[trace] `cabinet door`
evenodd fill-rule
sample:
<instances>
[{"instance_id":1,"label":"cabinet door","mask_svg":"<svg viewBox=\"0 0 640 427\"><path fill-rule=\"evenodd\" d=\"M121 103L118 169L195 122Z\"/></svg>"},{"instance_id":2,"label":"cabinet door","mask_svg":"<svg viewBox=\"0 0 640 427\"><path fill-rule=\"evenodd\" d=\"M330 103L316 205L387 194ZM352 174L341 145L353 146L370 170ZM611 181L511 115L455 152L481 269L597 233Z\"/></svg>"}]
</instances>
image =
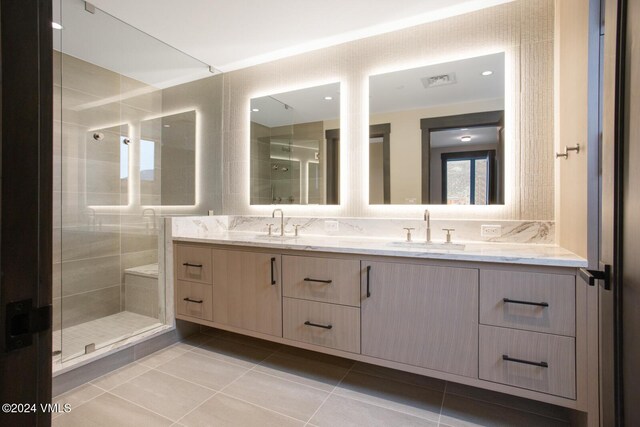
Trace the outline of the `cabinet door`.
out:
<instances>
[{"instance_id":1,"label":"cabinet door","mask_svg":"<svg viewBox=\"0 0 640 427\"><path fill-rule=\"evenodd\" d=\"M213 317L215 322L276 336L282 336L281 261L281 255L255 252L223 250L214 249L212 257L214 266L213 271Z\"/></svg>"},{"instance_id":2,"label":"cabinet door","mask_svg":"<svg viewBox=\"0 0 640 427\"><path fill-rule=\"evenodd\" d=\"M362 261L362 298L361 309L362 341L361 346L362 354L374 357L475 378L478 374L478 270L474 269L425 266L399 263L368 262Z\"/></svg>"}]
</instances>

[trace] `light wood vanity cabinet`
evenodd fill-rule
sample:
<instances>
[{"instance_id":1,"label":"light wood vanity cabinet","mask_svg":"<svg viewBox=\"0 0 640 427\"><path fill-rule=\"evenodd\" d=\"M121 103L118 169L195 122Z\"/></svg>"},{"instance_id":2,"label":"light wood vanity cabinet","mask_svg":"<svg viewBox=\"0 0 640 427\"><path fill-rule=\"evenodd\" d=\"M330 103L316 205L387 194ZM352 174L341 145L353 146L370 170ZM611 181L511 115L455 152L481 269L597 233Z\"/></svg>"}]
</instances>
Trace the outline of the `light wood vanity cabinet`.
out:
<instances>
[{"instance_id":1,"label":"light wood vanity cabinet","mask_svg":"<svg viewBox=\"0 0 640 427\"><path fill-rule=\"evenodd\" d=\"M213 249L212 253L213 263L213 321L224 324L248 330L281 337L282 333L282 309L281 274L282 256L278 254L261 252Z\"/></svg>"},{"instance_id":2,"label":"light wood vanity cabinet","mask_svg":"<svg viewBox=\"0 0 640 427\"><path fill-rule=\"evenodd\" d=\"M175 288L176 312L178 316L185 316L190 320L199 319L212 321L213 304L211 278L212 274L211 249L207 247L188 245L176 245L176 256L175 269L176 275Z\"/></svg>"},{"instance_id":3,"label":"light wood vanity cabinet","mask_svg":"<svg viewBox=\"0 0 640 427\"><path fill-rule=\"evenodd\" d=\"M360 292L359 288L360 276L360 263L356 260L351 260L300 256L283 256L283 278L284 296L288 297L353 306L360 306Z\"/></svg>"},{"instance_id":4,"label":"light wood vanity cabinet","mask_svg":"<svg viewBox=\"0 0 640 427\"><path fill-rule=\"evenodd\" d=\"M585 330L586 314L585 289L577 287L575 269L450 261L407 259L385 257L303 252L175 242L175 273L176 317L205 325L344 357L575 408L585 408Z\"/></svg>"},{"instance_id":5,"label":"light wood vanity cabinet","mask_svg":"<svg viewBox=\"0 0 640 427\"><path fill-rule=\"evenodd\" d=\"M412 264L363 261L362 308L362 354L378 358L470 377L478 377L478 269L427 266Z\"/></svg>"}]
</instances>

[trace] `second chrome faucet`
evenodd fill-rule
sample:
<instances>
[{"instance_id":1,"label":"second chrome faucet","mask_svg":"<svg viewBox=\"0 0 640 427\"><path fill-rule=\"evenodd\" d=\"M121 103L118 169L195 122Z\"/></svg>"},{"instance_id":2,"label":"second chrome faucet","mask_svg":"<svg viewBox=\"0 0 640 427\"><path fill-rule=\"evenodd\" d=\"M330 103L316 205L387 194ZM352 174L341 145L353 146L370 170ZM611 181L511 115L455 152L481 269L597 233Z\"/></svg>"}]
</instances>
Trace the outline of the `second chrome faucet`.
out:
<instances>
[{"instance_id":1,"label":"second chrome faucet","mask_svg":"<svg viewBox=\"0 0 640 427\"><path fill-rule=\"evenodd\" d=\"M426 243L431 243L431 237L430 218L430 214L429 210L425 209L424 214L424 220L426 223Z\"/></svg>"},{"instance_id":2,"label":"second chrome faucet","mask_svg":"<svg viewBox=\"0 0 640 427\"><path fill-rule=\"evenodd\" d=\"M284 236L284 214L282 209L278 208L276 209L274 209L272 213L272 218L275 218L276 213L279 212L280 214L281 219L280 232L280 236Z\"/></svg>"}]
</instances>

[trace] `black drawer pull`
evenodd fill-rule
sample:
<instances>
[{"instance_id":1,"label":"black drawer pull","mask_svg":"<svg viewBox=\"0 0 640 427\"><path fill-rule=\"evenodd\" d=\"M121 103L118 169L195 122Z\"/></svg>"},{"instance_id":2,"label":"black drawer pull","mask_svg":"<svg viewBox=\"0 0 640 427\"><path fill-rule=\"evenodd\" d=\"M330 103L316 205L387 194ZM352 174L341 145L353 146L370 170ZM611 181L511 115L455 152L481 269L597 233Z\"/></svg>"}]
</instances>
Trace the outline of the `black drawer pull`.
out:
<instances>
[{"instance_id":1,"label":"black drawer pull","mask_svg":"<svg viewBox=\"0 0 640 427\"><path fill-rule=\"evenodd\" d=\"M502 355L502 360L506 361L524 364L536 366L546 368L548 368L548 363L546 362L536 362L530 361L514 358L512 358L507 355Z\"/></svg>"},{"instance_id":2,"label":"black drawer pull","mask_svg":"<svg viewBox=\"0 0 640 427\"><path fill-rule=\"evenodd\" d=\"M306 278L302 279L306 282L316 282L320 283L331 284L332 282L332 280L328 280L316 279L306 277Z\"/></svg>"},{"instance_id":3,"label":"black drawer pull","mask_svg":"<svg viewBox=\"0 0 640 427\"><path fill-rule=\"evenodd\" d=\"M201 264L194 264L186 262L182 264L184 265L183 266L199 268L201 268L204 266Z\"/></svg>"},{"instance_id":4,"label":"black drawer pull","mask_svg":"<svg viewBox=\"0 0 640 427\"><path fill-rule=\"evenodd\" d=\"M319 328L328 329L332 329L332 325L331 324L327 325L324 325L313 323L309 321L305 321L304 324L308 326L319 327Z\"/></svg>"},{"instance_id":5,"label":"black drawer pull","mask_svg":"<svg viewBox=\"0 0 640 427\"><path fill-rule=\"evenodd\" d=\"M203 300L194 300L187 297L182 300L189 302L196 303L200 304L203 303Z\"/></svg>"},{"instance_id":6,"label":"black drawer pull","mask_svg":"<svg viewBox=\"0 0 640 427\"><path fill-rule=\"evenodd\" d=\"M549 304L546 302L534 302L517 300L513 300L508 298L504 298L503 301L505 303L509 303L527 305L543 307L549 307Z\"/></svg>"},{"instance_id":7,"label":"black drawer pull","mask_svg":"<svg viewBox=\"0 0 640 427\"><path fill-rule=\"evenodd\" d=\"M367 266L366 271L366 295L368 299L371 295L370 288L370 276L371 266Z\"/></svg>"},{"instance_id":8,"label":"black drawer pull","mask_svg":"<svg viewBox=\"0 0 640 427\"><path fill-rule=\"evenodd\" d=\"M275 265L276 259L277 258L273 257L271 259L271 285L276 285L275 274Z\"/></svg>"}]
</instances>

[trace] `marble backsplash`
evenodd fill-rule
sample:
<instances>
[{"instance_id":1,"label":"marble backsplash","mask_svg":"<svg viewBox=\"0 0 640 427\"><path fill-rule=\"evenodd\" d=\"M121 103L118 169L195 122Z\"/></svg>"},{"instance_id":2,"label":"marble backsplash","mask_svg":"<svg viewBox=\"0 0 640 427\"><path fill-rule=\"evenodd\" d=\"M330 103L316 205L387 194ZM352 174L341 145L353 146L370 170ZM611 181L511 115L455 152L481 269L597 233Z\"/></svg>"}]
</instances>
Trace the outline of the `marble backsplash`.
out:
<instances>
[{"instance_id":1,"label":"marble backsplash","mask_svg":"<svg viewBox=\"0 0 640 427\"><path fill-rule=\"evenodd\" d=\"M555 223L551 221L464 220L431 218L431 234L433 242L444 241L445 235L443 228L454 228L453 241L465 241L542 244L555 244ZM300 236L311 235L374 237L403 240L406 236L405 228L412 228L413 240L418 241L426 237L426 225L422 219L402 219L372 218L290 217L284 216L285 234L293 235L294 225L299 225ZM267 233L267 224L273 224L273 234L279 234L280 218L260 216L229 216L172 217L172 236L205 238L229 231ZM498 225L502 227L502 235L498 237L481 237L481 225ZM327 221L337 221L337 231L327 231Z\"/></svg>"}]
</instances>

